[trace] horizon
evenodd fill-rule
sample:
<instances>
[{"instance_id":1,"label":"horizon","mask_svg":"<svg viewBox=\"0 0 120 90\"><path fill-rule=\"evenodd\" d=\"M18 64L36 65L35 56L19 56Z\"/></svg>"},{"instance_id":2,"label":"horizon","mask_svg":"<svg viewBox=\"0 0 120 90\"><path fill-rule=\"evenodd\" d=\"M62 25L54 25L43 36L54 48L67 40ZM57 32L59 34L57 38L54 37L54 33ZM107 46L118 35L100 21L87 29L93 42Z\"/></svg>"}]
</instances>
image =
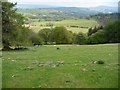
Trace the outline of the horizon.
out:
<instances>
[{"instance_id":1,"label":"horizon","mask_svg":"<svg viewBox=\"0 0 120 90\"><path fill-rule=\"evenodd\" d=\"M41 5L54 6L69 7L91 7L104 6L117 7L118 5L119 0L105 0L107 1L101 0L93 0L89 1L87 0L83 1L81 0L77 0L71 1L73 0L68 0L64 2L64 0L55 0L57 1L53 0L44 0L44 3L43 0L31 0L27 1L21 0L8 0L9 2L13 2L13 3L17 2L18 5L23 4L28 4L32 5L30 4L37 5Z\"/></svg>"}]
</instances>

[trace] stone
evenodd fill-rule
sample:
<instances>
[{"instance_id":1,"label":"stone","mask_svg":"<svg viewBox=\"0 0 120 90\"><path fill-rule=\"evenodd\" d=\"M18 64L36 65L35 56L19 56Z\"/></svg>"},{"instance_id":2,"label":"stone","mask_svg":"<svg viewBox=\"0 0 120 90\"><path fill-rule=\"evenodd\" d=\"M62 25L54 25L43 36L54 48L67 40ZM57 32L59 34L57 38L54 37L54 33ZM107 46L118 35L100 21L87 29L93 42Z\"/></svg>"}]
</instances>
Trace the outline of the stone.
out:
<instances>
[{"instance_id":1,"label":"stone","mask_svg":"<svg viewBox=\"0 0 120 90\"><path fill-rule=\"evenodd\" d=\"M42 67L45 66L43 65L45 64L41 64L37 66Z\"/></svg>"},{"instance_id":2,"label":"stone","mask_svg":"<svg viewBox=\"0 0 120 90\"><path fill-rule=\"evenodd\" d=\"M51 66L54 68L57 66L55 65Z\"/></svg>"},{"instance_id":3,"label":"stone","mask_svg":"<svg viewBox=\"0 0 120 90\"><path fill-rule=\"evenodd\" d=\"M41 63L39 61L35 61L34 63L33 61L33 64L37 64L37 65Z\"/></svg>"},{"instance_id":4,"label":"stone","mask_svg":"<svg viewBox=\"0 0 120 90\"><path fill-rule=\"evenodd\" d=\"M17 75L12 75L12 78L15 77L19 76Z\"/></svg>"},{"instance_id":5,"label":"stone","mask_svg":"<svg viewBox=\"0 0 120 90\"><path fill-rule=\"evenodd\" d=\"M13 62L15 62L15 60L10 60Z\"/></svg>"}]
</instances>

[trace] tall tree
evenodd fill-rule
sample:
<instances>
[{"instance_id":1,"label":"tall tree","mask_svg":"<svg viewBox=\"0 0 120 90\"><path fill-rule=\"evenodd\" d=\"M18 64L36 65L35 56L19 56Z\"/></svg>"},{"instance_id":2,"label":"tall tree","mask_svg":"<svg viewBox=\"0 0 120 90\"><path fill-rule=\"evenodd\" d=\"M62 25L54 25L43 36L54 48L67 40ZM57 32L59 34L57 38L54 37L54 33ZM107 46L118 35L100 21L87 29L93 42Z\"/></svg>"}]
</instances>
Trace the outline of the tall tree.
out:
<instances>
[{"instance_id":1,"label":"tall tree","mask_svg":"<svg viewBox=\"0 0 120 90\"><path fill-rule=\"evenodd\" d=\"M105 35L109 43L110 42L120 42L120 30L119 32L120 28L120 20L116 20L118 21L114 21L109 23L105 26Z\"/></svg>"},{"instance_id":2,"label":"tall tree","mask_svg":"<svg viewBox=\"0 0 120 90\"><path fill-rule=\"evenodd\" d=\"M25 18L20 14L16 13L16 10L18 10L14 8L17 3L14 4L9 2L2 2L2 33L3 39L2 37L3 48L6 49L10 49L10 46L16 46L27 45L28 43L28 35L29 29L25 27L24 28L24 24Z\"/></svg>"}]
</instances>

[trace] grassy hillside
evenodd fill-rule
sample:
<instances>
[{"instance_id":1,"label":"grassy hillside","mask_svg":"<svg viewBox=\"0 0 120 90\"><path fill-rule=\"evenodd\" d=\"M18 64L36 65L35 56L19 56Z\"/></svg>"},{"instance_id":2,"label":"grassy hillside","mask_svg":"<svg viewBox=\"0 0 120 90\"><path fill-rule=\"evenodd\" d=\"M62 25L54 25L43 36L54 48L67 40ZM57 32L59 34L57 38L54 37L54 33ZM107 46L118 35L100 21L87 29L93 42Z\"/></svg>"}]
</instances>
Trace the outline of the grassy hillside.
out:
<instances>
[{"instance_id":1,"label":"grassy hillside","mask_svg":"<svg viewBox=\"0 0 120 90\"><path fill-rule=\"evenodd\" d=\"M68 46L64 45L52 46L47 46L33 47L29 49L31 50L21 51L3 51L3 58L2 56L3 64L3 88L56 88L85 88L114 88L118 87L118 49L117 44L107 44L105 45L84 45L78 46L74 45ZM104 64L98 64L92 62L94 61L98 61L100 60L104 61ZM58 50L55 48L59 47L60 49ZM62 63L60 64L57 63Z\"/></svg>"}]
</instances>

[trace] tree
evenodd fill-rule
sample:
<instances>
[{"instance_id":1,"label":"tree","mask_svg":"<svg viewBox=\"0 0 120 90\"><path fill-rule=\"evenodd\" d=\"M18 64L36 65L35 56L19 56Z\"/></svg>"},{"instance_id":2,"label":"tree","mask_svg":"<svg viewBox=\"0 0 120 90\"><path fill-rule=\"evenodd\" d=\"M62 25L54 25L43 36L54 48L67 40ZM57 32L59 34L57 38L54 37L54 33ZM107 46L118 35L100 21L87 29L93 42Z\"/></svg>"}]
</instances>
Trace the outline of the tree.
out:
<instances>
[{"instance_id":1,"label":"tree","mask_svg":"<svg viewBox=\"0 0 120 90\"><path fill-rule=\"evenodd\" d=\"M2 37L3 48L6 49L10 49L10 46L19 46L23 45L23 46L28 44L29 42L29 38L28 33L30 32L28 28L24 27L24 23L25 19L21 14L16 13L16 9L14 7L17 3L14 4L9 2L2 2L2 33L3 39Z\"/></svg>"},{"instance_id":2,"label":"tree","mask_svg":"<svg viewBox=\"0 0 120 90\"><path fill-rule=\"evenodd\" d=\"M40 38L42 37L39 37L38 33L36 33L32 31L30 31L32 32L28 34L31 34L29 36L31 37L29 37L31 41L32 44L35 45L42 45L43 43L42 39Z\"/></svg>"},{"instance_id":3,"label":"tree","mask_svg":"<svg viewBox=\"0 0 120 90\"><path fill-rule=\"evenodd\" d=\"M64 27L62 26L58 27L55 27L52 31L51 38L52 42L56 42L56 44L68 44L72 43L73 39L73 33L69 31Z\"/></svg>"},{"instance_id":4,"label":"tree","mask_svg":"<svg viewBox=\"0 0 120 90\"><path fill-rule=\"evenodd\" d=\"M86 43L86 38L85 34L81 33L80 31L79 33L75 35L75 41L74 39L75 44L80 44L81 45Z\"/></svg>"},{"instance_id":5,"label":"tree","mask_svg":"<svg viewBox=\"0 0 120 90\"><path fill-rule=\"evenodd\" d=\"M100 30L90 36L89 38L88 36L88 43L91 44L102 44L107 42L106 38L105 37L104 31L102 30Z\"/></svg>"},{"instance_id":6,"label":"tree","mask_svg":"<svg viewBox=\"0 0 120 90\"><path fill-rule=\"evenodd\" d=\"M92 28L89 28L87 36L88 34L88 36L92 35Z\"/></svg>"},{"instance_id":7,"label":"tree","mask_svg":"<svg viewBox=\"0 0 120 90\"><path fill-rule=\"evenodd\" d=\"M104 31L105 29L105 35L107 39L108 42L120 42L120 30L119 32L120 28L120 20L115 21L111 22L106 25Z\"/></svg>"},{"instance_id":8,"label":"tree","mask_svg":"<svg viewBox=\"0 0 120 90\"><path fill-rule=\"evenodd\" d=\"M44 41L46 45L50 40L50 36L52 31L50 30L52 29L46 28L43 29L38 32L38 34L41 38L43 41L43 43Z\"/></svg>"},{"instance_id":9,"label":"tree","mask_svg":"<svg viewBox=\"0 0 120 90\"><path fill-rule=\"evenodd\" d=\"M95 33L99 30L103 29L103 26L100 26L96 27L96 26L92 29L93 28L89 28L88 33L87 35L90 36Z\"/></svg>"}]
</instances>

